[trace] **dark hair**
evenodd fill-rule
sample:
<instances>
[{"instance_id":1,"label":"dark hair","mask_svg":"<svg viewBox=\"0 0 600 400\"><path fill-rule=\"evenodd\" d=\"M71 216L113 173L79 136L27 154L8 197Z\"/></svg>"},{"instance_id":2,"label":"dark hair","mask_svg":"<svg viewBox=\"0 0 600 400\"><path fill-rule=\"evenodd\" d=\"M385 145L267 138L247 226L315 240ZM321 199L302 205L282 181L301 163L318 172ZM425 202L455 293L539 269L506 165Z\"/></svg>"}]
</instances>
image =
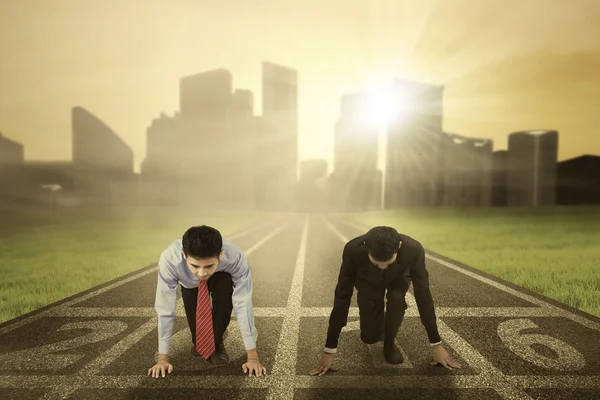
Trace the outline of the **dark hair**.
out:
<instances>
[{"instance_id":1,"label":"dark hair","mask_svg":"<svg viewBox=\"0 0 600 400\"><path fill-rule=\"evenodd\" d=\"M377 226L368 231L365 237L365 247L373 259L382 262L390 260L397 251L400 243L400 238L398 233L395 228L384 226Z\"/></svg>"},{"instance_id":2,"label":"dark hair","mask_svg":"<svg viewBox=\"0 0 600 400\"><path fill-rule=\"evenodd\" d=\"M217 229L204 225L199 226L194 226L188 229L183 235L182 242L183 250L186 256L190 256L194 258L207 258L218 257L223 247L223 241L220 233Z\"/></svg>"}]
</instances>

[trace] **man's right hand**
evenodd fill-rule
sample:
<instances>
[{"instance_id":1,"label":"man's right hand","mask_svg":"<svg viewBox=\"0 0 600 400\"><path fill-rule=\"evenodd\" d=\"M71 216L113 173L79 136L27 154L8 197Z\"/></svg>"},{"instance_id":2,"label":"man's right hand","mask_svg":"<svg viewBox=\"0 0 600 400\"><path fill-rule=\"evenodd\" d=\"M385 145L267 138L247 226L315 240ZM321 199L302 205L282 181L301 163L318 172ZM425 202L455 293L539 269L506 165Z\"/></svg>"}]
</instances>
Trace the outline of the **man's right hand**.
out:
<instances>
[{"instance_id":1,"label":"man's right hand","mask_svg":"<svg viewBox=\"0 0 600 400\"><path fill-rule=\"evenodd\" d=\"M314 369L308 374L313 375L319 374L317 375L321 376L327 373L330 369L333 371L331 368L334 358L334 354L332 353L324 353L319 361L318 367Z\"/></svg>"},{"instance_id":2,"label":"man's right hand","mask_svg":"<svg viewBox=\"0 0 600 400\"><path fill-rule=\"evenodd\" d=\"M165 377L165 372L170 373L172 372L173 368L173 366L167 361L169 360L159 360L156 365L149 369L148 374L150 376L157 378L162 374L162 377Z\"/></svg>"}]
</instances>

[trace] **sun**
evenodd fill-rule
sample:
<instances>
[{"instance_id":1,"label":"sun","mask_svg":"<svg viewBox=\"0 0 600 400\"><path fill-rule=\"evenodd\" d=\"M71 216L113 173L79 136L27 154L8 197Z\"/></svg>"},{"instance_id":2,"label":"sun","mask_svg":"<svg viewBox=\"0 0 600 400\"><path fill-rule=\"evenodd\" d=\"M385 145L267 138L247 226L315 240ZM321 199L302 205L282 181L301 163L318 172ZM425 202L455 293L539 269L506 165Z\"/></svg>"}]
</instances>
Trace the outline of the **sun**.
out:
<instances>
[{"instance_id":1,"label":"sun","mask_svg":"<svg viewBox=\"0 0 600 400\"><path fill-rule=\"evenodd\" d=\"M406 98L402 93L393 90L391 81L380 83L371 86L370 90L368 90L368 100L365 107L364 114L364 119L371 125L376 126L380 129L385 129L391 123L399 120L406 113Z\"/></svg>"}]
</instances>

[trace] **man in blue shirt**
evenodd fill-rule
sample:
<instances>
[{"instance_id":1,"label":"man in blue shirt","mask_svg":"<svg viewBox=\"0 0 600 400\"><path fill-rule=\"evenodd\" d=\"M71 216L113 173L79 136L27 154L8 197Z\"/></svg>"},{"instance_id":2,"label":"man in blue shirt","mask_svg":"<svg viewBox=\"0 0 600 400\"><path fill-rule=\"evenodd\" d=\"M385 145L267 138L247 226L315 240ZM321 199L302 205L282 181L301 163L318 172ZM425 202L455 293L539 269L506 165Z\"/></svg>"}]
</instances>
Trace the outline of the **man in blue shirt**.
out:
<instances>
[{"instance_id":1,"label":"man in blue shirt","mask_svg":"<svg viewBox=\"0 0 600 400\"><path fill-rule=\"evenodd\" d=\"M167 359L176 315L177 286L181 285L182 297L195 351L202 352L202 348L209 349L205 356L211 363L220 364L230 361L223 344L223 335L229 325L232 310L234 310L247 352L247 362L242 365L243 372L260 376L266 373L266 369L260 364L256 347L256 333L252 300L252 279L248 262L240 249L229 241L223 240L219 231L211 227L203 225L189 228L184 234L182 239L177 239L161 254L158 265L158 278L155 305L155 309L158 315L158 361L147 373L153 377L165 376L165 372L170 373L174 369ZM212 299L212 311L202 315L202 304L198 294L200 289L210 292ZM198 334L201 341L210 343L196 345L196 335L197 303L200 327L204 330ZM209 318L212 313L212 330L208 321L203 327L200 319ZM201 290L200 294L206 293L206 310L210 308L208 301L208 294ZM214 348L211 340L205 339L214 335Z\"/></svg>"}]
</instances>

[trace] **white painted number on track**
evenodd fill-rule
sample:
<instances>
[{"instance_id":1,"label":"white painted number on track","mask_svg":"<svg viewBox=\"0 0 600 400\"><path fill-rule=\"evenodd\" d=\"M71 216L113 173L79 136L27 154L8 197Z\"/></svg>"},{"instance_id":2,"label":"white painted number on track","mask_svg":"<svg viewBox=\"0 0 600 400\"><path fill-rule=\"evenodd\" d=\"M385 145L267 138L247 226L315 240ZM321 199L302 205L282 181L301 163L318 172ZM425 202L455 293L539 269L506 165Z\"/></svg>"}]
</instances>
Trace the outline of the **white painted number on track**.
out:
<instances>
[{"instance_id":1,"label":"white painted number on track","mask_svg":"<svg viewBox=\"0 0 600 400\"><path fill-rule=\"evenodd\" d=\"M525 360L541 368L550 369L561 371L573 371L582 369L585 365L585 359L577 350L568 344L556 338L544 334L528 333L521 333L521 330L539 328L534 322L528 319L514 319L503 322L499 324L497 332L504 345L516 354ZM542 345L551 349L557 354L558 358L552 358L544 356L535 351L531 346L535 344Z\"/></svg>"},{"instance_id":2,"label":"white painted number on track","mask_svg":"<svg viewBox=\"0 0 600 400\"><path fill-rule=\"evenodd\" d=\"M92 330L92 331L82 336L58 342L8 353L2 356L3 361L0 365L0 369L21 370L58 370L66 368L70 366L85 356L85 354L67 353L57 353L63 351L70 350L87 345L105 340L121 333L127 329L127 324L121 321L107 320L88 321L68 323L60 327L57 331L62 331L79 329Z\"/></svg>"}]
</instances>

